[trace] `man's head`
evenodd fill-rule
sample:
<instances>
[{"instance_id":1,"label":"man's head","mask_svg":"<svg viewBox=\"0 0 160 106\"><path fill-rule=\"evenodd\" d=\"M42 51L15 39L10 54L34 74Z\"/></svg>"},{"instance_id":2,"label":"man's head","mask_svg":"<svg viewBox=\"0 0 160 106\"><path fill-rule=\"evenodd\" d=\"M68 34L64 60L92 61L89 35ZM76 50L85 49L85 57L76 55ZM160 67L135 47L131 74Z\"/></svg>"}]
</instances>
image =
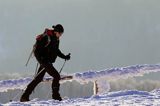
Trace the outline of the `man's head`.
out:
<instances>
[{"instance_id":1,"label":"man's head","mask_svg":"<svg viewBox=\"0 0 160 106\"><path fill-rule=\"evenodd\" d=\"M63 34L64 30L63 26L61 24L57 24L55 27L53 24L52 28L54 28L54 31L56 35L58 38Z\"/></svg>"}]
</instances>

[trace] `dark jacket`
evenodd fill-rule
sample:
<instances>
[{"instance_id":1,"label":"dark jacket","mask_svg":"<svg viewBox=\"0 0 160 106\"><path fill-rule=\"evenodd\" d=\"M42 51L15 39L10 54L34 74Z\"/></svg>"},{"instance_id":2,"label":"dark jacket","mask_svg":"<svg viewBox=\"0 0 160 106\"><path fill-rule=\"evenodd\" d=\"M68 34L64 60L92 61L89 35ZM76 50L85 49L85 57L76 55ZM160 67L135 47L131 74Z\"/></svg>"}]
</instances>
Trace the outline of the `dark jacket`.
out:
<instances>
[{"instance_id":1,"label":"dark jacket","mask_svg":"<svg viewBox=\"0 0 160 106\"><path fill-rule=\"evenodd\" d=\"M47 63L54 63L57 57L58 56L64 59L65 59L65 55L60 51L59 46L59 40L54 33L54 30L48 30L49 32L44 35L40 36L37 40L36 42L34 54L36 58L40 64Z\"/></svg>"}]
</instances>

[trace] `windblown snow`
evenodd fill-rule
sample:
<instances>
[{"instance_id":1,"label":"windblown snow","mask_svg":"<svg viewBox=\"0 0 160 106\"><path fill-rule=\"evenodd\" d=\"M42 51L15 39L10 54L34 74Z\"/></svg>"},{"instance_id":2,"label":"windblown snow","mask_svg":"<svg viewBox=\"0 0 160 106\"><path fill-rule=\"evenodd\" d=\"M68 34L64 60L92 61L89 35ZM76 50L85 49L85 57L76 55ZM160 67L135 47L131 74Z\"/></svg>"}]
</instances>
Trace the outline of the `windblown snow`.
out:
<instances>
[{"instance_id":1,"label":"windblown snow","mask_svg":"<svg viewBox=\"0 0 160 106\"><path fill-rule=\"evenodd\" d=\"M110 85L108 82L109 80L120 79L124 79L132 77L141 76L143 76L145 73L156 72L160 71L160 65L156 64L152 65L145 64L143 65L137 65L119 68L106 69L98 71L94 70L91 70L86 72L80 73L76 73L72 74L73 78L71 81L75 80L78 82L82 83L93 82L96 86L94 90L95 94L91 97L81 98L77 98L71 99L67 98L62 101L46 100L34 99L29 102L23 103L16 101L5 103L8 105L56 105L75 106L80 105L90 106L90 105L94 106L99 105L105 106L107 105L122 106L120 105L127 106L133 105L144 106L151 106L160 105L160 90L156 89L150 92L144 91L133 90L129 90L114 92L108 92L110 89ZM0 92L6 92L9 90L20 89L24 89L28 83L33 79L29 77L28 78L18 79L13 79L0 81ZM51 79L51 77L45 77L44 80Z\"/></svg>"}]
</instances>

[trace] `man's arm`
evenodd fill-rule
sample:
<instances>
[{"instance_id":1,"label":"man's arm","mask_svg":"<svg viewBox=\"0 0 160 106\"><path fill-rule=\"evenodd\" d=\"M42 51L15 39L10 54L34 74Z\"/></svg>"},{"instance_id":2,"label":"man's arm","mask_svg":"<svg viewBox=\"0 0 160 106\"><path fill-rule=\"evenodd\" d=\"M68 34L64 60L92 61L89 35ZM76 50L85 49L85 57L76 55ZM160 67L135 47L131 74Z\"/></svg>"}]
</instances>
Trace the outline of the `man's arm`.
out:
<instances>
[{"instance_id":1,"label":"man's arm","mask_svg":"<svg viewBox=\"0 0 160 106\"><path fill-rule=\"evenodd\" d=\"M58 56L66 60L70 60L70 52L68 55L64 55L60 50L59 48L58 51Z\"/></svg>"},{"instance_id":2,"label":"man's arm","mask_svg":"<svg viewBox=\"0 0 160 106\"><path fill-rule=\"evenodd\" d=\"M65 59L66 57L60 50L59 48L57 52L57 53L59 57Z\"/></svg>"}]
</instances>

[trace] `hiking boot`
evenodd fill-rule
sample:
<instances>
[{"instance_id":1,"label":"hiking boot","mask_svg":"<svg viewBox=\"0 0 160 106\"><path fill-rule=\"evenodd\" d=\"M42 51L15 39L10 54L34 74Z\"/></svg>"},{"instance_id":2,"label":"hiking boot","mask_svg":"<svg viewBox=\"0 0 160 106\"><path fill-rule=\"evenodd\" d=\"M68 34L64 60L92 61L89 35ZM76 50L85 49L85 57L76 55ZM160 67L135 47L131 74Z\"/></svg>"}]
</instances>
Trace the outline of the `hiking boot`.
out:
<instances>
[{"instance_id":1,"label":"hiking boot","mask_svg":"<svg viewBox=\"0 0 160 106\"><path fill-rule=\"evenodd\" d=\"M52 96L52 99L62 101L62 98L61 97L57 97L53 98Z\"/></svg>"},{"instance_id":2,"label":"hiking boot","mask_svg":"<svg viewBox=\"0 0 160 106\"><path fill-rule=\"evenodd\" d=\"M52 99L61 101L62 99L59 93L55 94L55 92L52 96Z\"/></svg>"},{"instance_id":3,"label":"hiking boot","mask_svg":"<svg viewBox=\"0 0 160 106\"><path fill-rule=\"evenodd\" d=\"M20 99L20 102L25 102L30 101L28 97L23 97L23 95Z\"/></svg>"}]
</instances>

